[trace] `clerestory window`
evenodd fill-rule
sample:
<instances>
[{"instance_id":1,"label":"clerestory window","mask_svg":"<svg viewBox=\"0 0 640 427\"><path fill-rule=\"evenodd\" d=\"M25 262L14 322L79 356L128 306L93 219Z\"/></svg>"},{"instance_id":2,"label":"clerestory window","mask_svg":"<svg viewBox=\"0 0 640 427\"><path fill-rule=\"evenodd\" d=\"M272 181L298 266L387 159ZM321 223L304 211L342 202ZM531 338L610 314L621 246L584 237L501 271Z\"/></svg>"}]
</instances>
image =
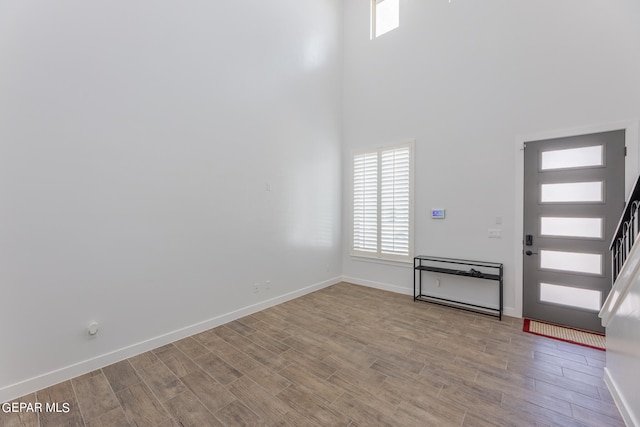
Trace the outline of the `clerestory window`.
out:
<instances>
[{"instance_id":1,"label":"clerestory window","mask_svg":"<svg viewBox=\"0 0 640 427\"><path fill-rule=\"evenodd\" d=\"M390 31L399 27L399 0L371 0L371 39L378 37Z\"/></svg>"}]
</instances>

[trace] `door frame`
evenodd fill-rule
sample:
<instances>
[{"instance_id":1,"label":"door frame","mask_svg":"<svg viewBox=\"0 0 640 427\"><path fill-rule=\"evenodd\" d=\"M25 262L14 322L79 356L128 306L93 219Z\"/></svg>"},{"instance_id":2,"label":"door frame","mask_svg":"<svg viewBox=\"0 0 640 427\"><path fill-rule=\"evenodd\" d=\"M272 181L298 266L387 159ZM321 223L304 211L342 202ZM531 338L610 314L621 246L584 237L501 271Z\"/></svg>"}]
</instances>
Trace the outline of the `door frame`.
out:
<instances>
[{"instance_id":1,"label":"door frame","mask_svg":"<svg viewBox=\"0 0 640 427\"><path fill-rule=\"evenodd\" d=\"M562 129L528 134L518 135L515 142L515 207L514 252L515 256L513 281L514 285L514 305L513 309L505 307L505 314L514 317L521 318L523 313L523 257L522 257L524 229L524 142L531 141L560 138L620 130L625 130L625 145L627 149L627 155L625 159L625 201L632 190L640 170L640 120L631 120L579 127Z\"/></svg>"}]
</instances>

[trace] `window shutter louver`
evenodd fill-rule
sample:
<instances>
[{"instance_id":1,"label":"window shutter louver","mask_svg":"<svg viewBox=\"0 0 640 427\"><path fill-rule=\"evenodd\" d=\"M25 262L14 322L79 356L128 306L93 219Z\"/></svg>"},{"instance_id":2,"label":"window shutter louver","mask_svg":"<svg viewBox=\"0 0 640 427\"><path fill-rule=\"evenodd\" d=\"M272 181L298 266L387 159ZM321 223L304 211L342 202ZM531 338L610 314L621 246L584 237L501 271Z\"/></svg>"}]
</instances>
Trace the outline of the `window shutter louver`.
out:
<instances>
[{"instance_id":1,"label":"window shutter louver","mask_svg":"<svg viewBox=\"0 0 640 427\"><path fill-rule=\"evenodd\" d=\"M353 155L353 235L352 254L384 259L410 260L412 256L412 208L411 204L412 188L412 157L413 143Z\"/></svg>"},{"instance_id":2,"label":"window shutter louver","mask_svg":"<svg viewBox=\"0 0 640 427\"><path fill-rule=\"evenodd\" d=\"M380 243L380 249L382 253L392 254L405 256L409 256L409 215L410 191L409 187L410 181L410 154L409 147L385 151L381 152L381 189L380 206L381 219L380 232L381 236Z\"/></svg>"},{"instance_id":3,"label":"window shutter louver","mask_svg":"<svg viewBox=\"0 0 640 427\"><path fill-rule=\"evenodd\" d=\"M377 212L378 198L378 171L378 159L377 153L371 153L354 156L354 214L353 222L354 226L353 235L353 248L357 250L373 252L377 252L377 246L378 234L377 230L378 216Z\"/></svg>"}]
</instances>

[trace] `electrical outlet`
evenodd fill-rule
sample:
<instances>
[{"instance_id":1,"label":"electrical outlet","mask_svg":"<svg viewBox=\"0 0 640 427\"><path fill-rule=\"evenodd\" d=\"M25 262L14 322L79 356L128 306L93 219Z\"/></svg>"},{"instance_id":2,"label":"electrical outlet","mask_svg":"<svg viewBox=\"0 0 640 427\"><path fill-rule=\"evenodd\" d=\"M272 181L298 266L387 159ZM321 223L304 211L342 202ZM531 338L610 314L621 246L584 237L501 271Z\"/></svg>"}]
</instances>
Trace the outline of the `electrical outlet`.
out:
<instances>
[{"instance_id":1,"label":"electrical outlet","mask_svg":"<svg viewBox=\"0 0 640 427\"><path fill-rule=\"evenodd\" d=\"M440 287L441 285L441 283L440 278L436 278L435 282L436 286L436 287Z\"/></svg>"},{"instance_id":2,"label":"electrical outlet","mask_svg":"<svg viewBox=\"0 0 640 427\"><path fill-rule=\"evenodd\" d=\"M254 283L253 288L253 293L255 294L259 293L259 289L260 285L259 283Z\"/></svg>"},{"instance_id":3,"label":"electrical outlet","mask_svg":"<svg viewBox=\"0 0 640 427\"><path fill-rule=\"evenodd\" d=\"M264 287L266 291L269 291L271 288L271 282L270 280L266 280L265 285Z\"/></svg>"},{"instance_id":4,"label":"electrical outlet","mask_svg":"<svg viewBox=\"0 0 640 427\"><path fill-rule=\"evenodd\" d=\"M501 229L488 229L488 238L492 238L499 239L501 238Z\"/></svg>"}]
</instances>

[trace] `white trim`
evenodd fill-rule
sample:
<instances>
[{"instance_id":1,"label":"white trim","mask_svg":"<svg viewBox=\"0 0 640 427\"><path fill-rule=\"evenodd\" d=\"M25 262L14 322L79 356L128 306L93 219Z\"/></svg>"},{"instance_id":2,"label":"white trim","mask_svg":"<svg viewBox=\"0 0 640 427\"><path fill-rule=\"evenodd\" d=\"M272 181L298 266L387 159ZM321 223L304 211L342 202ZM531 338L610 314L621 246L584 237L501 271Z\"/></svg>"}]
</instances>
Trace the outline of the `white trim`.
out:
<instances>
[{"instance_id":1,"label":"white trim","mask_svg":"<svg viewBox=\"0 0 640 427\"><path fill-rule=\"evenodd\" d=\"M404 139L392 143L386 144L379 144L373 147L352 149L351 151L352 157L355 155L370 153L377 151L390 150L407 146L411 146L413 152L415 145L415 139Z\"/></svg>"},{"instance_id":2,"label":"white trim","mask_svg":"<svg viewBox=\"0 0 640 427\"><path fill-rule=\"evenodd\" d=\"M343 276L341 281L353 284L387 291L404 295L413 296L413 289L395 285L379 282L362 279L357 278L348 276Z\"/></svg>"},{"instance_id":3,"label":"white trim","mask_svg":"<svg viewBox=\"0 0 640 427\"><path fill-rule=\"evenodd\" d=\"M506 316L516 318L522 318L522 317L521 313L517 311L518 310L512 307L503 307L503 316Z\"/></svg>"},{"instance_id":4,"label":"white trim","mask_svg":"<svg viewBox=\"0 0 640 427\"><path fill-rule=\"evenodd\" d=\"M355 259L359 259L371 261L375 262L376 261L395 263L402 263L411 265L413 261L413 255L405 256L398 255L392 254L374 254L368 251L361 251L351 248L350 256Z\"/></svg>"},{"instance_id":5,"label":"white trim","mask_svg":"<svg viewBox=\"0 0 640 427\"><path fill-rule=\"evenodd\" d=\"M521 318L523 314L523 259L524 215L524 142L531 139L529 138L520 137L516 139L516 147L515 154L516 158L515 177L515 189L516 195L515 199L514 220L514 252L515 256L514 263L514 275L513 279L514 287L514 311L516 316Z\"/></svg>"},{"instance_id":6,"label":"white trim","mask_svg":"<svg viewBox=\"0 0 640 427\"><path fill-rule=\"evenodd\" d=\"M626 426L640 427L640 420L636 419L630 408L615 381L614 381L608 368L604 367L604 381L608 388L616 406L617 407Z\"/></svg>"},{"instance_id":7,"label":"white trim","mask_svg":"<svg viewBox=\"0 0 640 427\"><path fill-rule=\"evenodd\" d=\"M370 5L370 40L374 40L376 37L376 0L371 0Z\"/></svg>"},{"instance_id":8,"label":"white trim","mask_svg":"<svg viewBox=\"0 0 640 427\"><path fill-rule=\"evenodd\" d=\"M350 255L353 261L368 262L389 265L397 267L406 268L413 268L413 257L411 260L405 259L397 259L382 258L371 256L366 256L359 254L352 253Z\"/></svg>"},{"instance_id":9,"label":"white trim","mask_svg":"<svg viewBox=\"0 0 640 427\"><path fill-rule=\"evenodd\" d=\"M0 388L0 402L6 402L101 368L192 335L208 330L240 318L316 291L341 282L343 277L339 276L308 286L304 288L229 312L212 318L129 346L53 371L7 386Z\"/></svg>"},{"instance_id":10,"label":"white trim","mask_svg":"<svg viewBox=\"0 0 640 427\"><path fill-rule=\"evenodd\" d=\"M524 193L524 142L576 136L588 134L620 130L625 130L625 144L627 148L627 156L625 160L625 195L628 195L633 188L634 183L640 169L640 134L639 130L640 124L639 120L627 120L623 121L593 125L527 134L517 136L515 140L515 158L516 162L515 173L514 243L514 252L516 256L514 262L514 317L522 317L523 307L523 260L521 255L523 250L522 241L524 234L523 213Z\"/></svg>"}]
</instances>

